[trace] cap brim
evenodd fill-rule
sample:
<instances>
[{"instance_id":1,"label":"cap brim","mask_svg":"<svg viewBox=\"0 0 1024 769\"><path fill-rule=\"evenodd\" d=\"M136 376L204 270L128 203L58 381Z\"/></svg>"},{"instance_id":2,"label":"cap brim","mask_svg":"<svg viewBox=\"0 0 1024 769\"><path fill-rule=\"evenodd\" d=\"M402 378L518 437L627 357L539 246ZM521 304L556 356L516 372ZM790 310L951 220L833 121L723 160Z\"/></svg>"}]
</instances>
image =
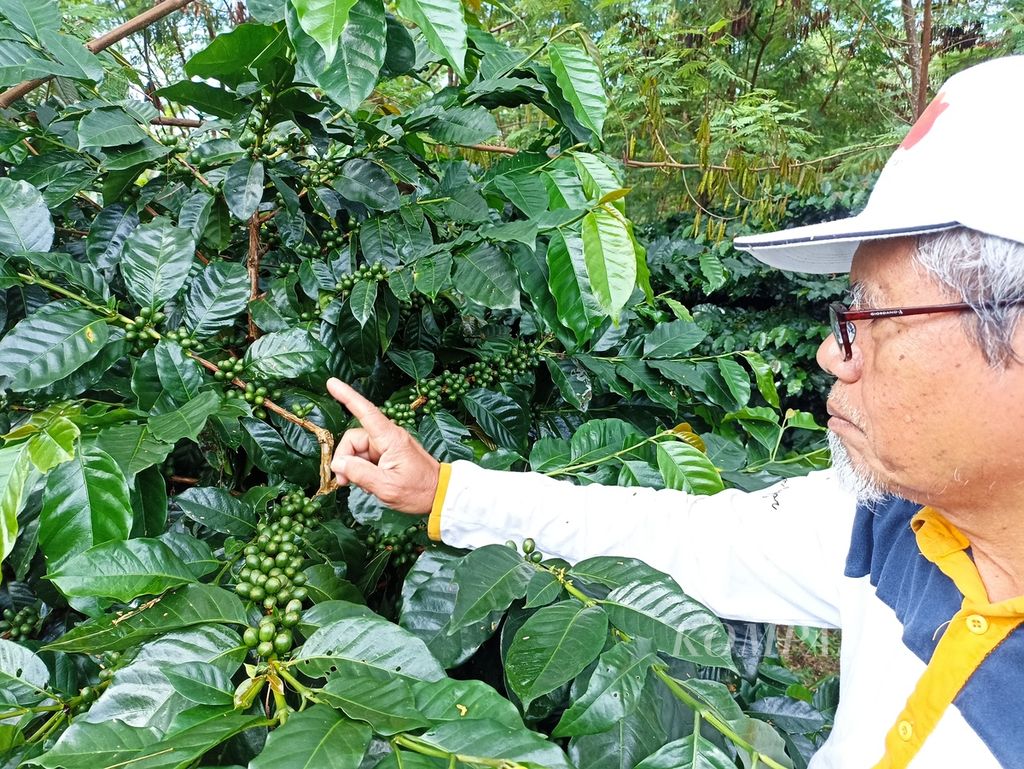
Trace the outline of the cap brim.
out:
<instances>
[{"instance_id":1,"label":"cap brim","mask_svg":"<svg viewBox=\"0 0 1024 769\"><path fill-rule=\"evenodd\" d=\"M736 249L746 251L765 264L783 270L819 274L848 272L856 249L862 241L924 234L946 230L960 226L958 222L951 222L896 226L887 226L874 218L862 215L758 235L738 238L733 242Z\"/></svg>"}]
</instances>

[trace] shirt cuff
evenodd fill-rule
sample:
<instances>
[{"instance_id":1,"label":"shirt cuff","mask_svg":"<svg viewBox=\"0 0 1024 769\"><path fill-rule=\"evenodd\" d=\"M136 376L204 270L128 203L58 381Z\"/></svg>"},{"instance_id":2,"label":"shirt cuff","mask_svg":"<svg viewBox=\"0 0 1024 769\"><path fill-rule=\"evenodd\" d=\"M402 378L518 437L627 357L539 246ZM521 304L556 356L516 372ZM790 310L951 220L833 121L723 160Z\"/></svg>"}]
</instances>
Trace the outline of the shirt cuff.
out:
<instances>
[{"instance_id":1,"label":"shirt cuff","mask_svg":"<svg viewBox=\"0 0 1024 769\"><path fill-rule=\"evenodd\" d=\"M451 474L451 463L440 463L438 483L428 520L427 529L428 538L439 543L442 539L441 534L441 513L445 499Z\"/></svg>"}]
</instances>

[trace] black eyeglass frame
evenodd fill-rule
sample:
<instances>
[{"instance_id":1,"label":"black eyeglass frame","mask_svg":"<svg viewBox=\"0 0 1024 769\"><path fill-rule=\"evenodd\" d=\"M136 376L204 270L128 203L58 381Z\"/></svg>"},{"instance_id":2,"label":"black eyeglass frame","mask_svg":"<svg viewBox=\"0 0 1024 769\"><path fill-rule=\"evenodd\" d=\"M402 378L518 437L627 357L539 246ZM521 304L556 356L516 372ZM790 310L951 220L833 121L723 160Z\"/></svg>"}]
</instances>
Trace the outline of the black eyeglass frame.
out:
<instances>
[{"instance_id":1,"label":"black eyeglass frame","mask_svg":"<svg viewBox=\"0 0 1024 769\"><path fill-rule=\"evenodd\" d=\"M868 310L851 310L840 302L831 302L829 306L829 316L832 333L843 354L843 360L848 361L853 357L852 345L856 335L856 328L852 321L937 313L969 311L975 309L970 303L954 303L924 306L887 308ZM993 304L998 307L1024 304L1024 300L1012 302Z\"/></svg>"}]
</instances>

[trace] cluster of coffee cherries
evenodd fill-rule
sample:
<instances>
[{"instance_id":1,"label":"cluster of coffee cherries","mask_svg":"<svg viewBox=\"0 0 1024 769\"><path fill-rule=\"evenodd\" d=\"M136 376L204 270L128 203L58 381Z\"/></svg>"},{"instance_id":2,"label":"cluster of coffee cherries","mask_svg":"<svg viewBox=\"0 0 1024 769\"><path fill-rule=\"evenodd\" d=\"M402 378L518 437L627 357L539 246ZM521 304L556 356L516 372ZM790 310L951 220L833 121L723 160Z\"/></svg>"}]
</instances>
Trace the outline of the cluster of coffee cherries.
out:
<instances>
[{"instance_id":1,"label":"cluster of coffee cherries","mask_svg":"<svg viewBox=\"0 0 1024 769\"><path fill-rule=\"evenodd\" d=\"M235 378L241 375L245 367L244 360L232 356L217 361L218 370L213 374L216 381L231 381Z\"/></svg>"},{"instance_id":2,"label":"cluster of coffee cherries","mask_svg":"<svg viewBox=\"0 0 1024 769\"><path fill-rule=\"evenodd\" d=\"M354 530L369 551L374 555L389 551L392 555L392 564L398 567L402 567L410 565L414 562L422 548L421 536L426 530L426 523L422 522L410 525L401 531L389 533L383 533L370 526L362 526L349 513L342 517L342 522L348 527Z\"/></svg>"},{"instance_id":3,"label":"cluster of coffee cherries","mask_svg":"<svg viewBox=\"0 0 1024 769\"><path fill-rule=\"evenodd\" d=\"M336 289L341 297L347 297L354 287L358 282L372 280L379 281L387 279L388 275L388 267L380 261L372 265L363 265L354 272L348 275L343 276L336 284Z\"/></svg>"},{"instance_id":4,"label":"cluster of coffee cherries","mask_svg":"<svg viewBox=\"0 0 1024 769\"><path fill-rule=\"evenodd\" d=\"M542 552L537 550L534 538L527 538L523 540L521 548L525 558L534 563L539 563L543 560L544 556ZM520 548L514 540L508 540L505 544L510 548L518 552Z\"/></svg>"},{"instance_id":5,"label":"cluster of coffee cherries","mask_svg":"<svg viewBox=\"0 0 1024 769\"><path fill-rule=\"evenodd\" d=\"M276 612L263 616L256 627L248 627L243 633L243 643L259 657L270 660L291 650L294 644L293 628L299 623L303 606L301 598L292 598L284 607L283 612Z\"/></svg>"},{"instance_id":6,"label":"cluster of coffee cherries","mask_svg":"<svg viewBox=\"0 0 1024 769\"><path fill-rule=\"evenodd\" d=\"M100 657L100 662L101 668L99 672L98 677L101 682L110 680L114 675L117 669L121 664L122 660L122 656L121 652L115 651L109 651L103 653Z\"/></svg>"},{"instance_id":7,"label":"cluster of coffee cherries","mask_svg":"<svg viewBox=\"0 0 1024 769\"><path fill-rule=\"evenodd\" d=\"M22 642L30 639L38 627L40 621L39 604L29 604L16 611L12 608L4 610L2 614L3 619L0 623L0 635L16 642Z\"/></svg>"},{"instance_id":8,"label":"cluster of coffee cherries","mask_svg":"<svg viewBox=\"0 0 1024 769\"><path fill-rule=\"evenodd\" d=\"M164 337L171 341L175 342L181 347L186 350L194 348L198 346L198 341L191 337L186 327L181 326L176 330L165 332Z\"/></svg>"},{"instance_id":9,"label":"cluster of coffee cherries","mask_svg":"<svg viewBox=\"0 0 1024 769\"><path fill-rule=\"evenodd\" d=\"M148 307L142 307L135 319L123 318L122 323L126 330L125 338L133 352L140 353L156 344L157 338L148 332L153 329L167 317L164 313Z\"/></svg>"},{"instance_id":10,"label":"cluster of coffee cherries","mask_svg":"<svg viewBox=\"0 0 1024 769\"><path fill-rule=\"evenodd\" d=\"M402 403L389 398L382 405L380 409L384 414L399 426L408 428L415 426L415 412L411 404L415 399L415 395L408 403Z\"/></svg>"},{"instance_id":11,"label":"cluster of coffee cherries","mask_svg":"<svg viewBox=\"0 0 1024 769\"><path fill-rule=\"evenodd\" d=\"M337 229L331 229L323 232L320 236L319 240L322 253L326 254L332 251L341 249L345 245L346 239L346 234Z\"/></svg>"},{"instance_id":12,"label":"cluster of coffee cherries","mask_svg":"<svg viewBox=\"0 0 1024 769\"><path fill-rule=\"evenodd\" d=\"M298 417L303 419L310 415L316 406L313 402L307 402L305 403L295 403L290 406L290 411Z\"/></svg>"}]
</instances>

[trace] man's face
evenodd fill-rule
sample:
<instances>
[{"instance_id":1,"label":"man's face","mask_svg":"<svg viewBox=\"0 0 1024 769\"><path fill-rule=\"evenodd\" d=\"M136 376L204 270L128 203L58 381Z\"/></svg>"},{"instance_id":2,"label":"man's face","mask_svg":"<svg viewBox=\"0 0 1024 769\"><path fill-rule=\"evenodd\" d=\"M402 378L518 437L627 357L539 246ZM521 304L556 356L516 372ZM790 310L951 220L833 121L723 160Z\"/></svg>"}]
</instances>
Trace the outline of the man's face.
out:
<instances>
[{"instance_id":1,"label":"man's face","mask_svg":"<svg viewBox=\"0 0 1024 769\"><path fill-rule=\"evenodd\" d=\"M852 360L846 361L831 335L819 346L818 364L837 379L828 400L829 428L842 445L857 475L875 481L882 489L941 509L975 504L976 500L1020 490L1024 480L1020 447L1024 425L1024 366L1011 364L1002 370L990 366L964 331L965 314L947 313L857 321ZM849 279L860 308L883 308L939 304L961 300L949 294L913 260L913 238L870 241L862 245L854 258Z\"/></svg>"}]
</instances>

